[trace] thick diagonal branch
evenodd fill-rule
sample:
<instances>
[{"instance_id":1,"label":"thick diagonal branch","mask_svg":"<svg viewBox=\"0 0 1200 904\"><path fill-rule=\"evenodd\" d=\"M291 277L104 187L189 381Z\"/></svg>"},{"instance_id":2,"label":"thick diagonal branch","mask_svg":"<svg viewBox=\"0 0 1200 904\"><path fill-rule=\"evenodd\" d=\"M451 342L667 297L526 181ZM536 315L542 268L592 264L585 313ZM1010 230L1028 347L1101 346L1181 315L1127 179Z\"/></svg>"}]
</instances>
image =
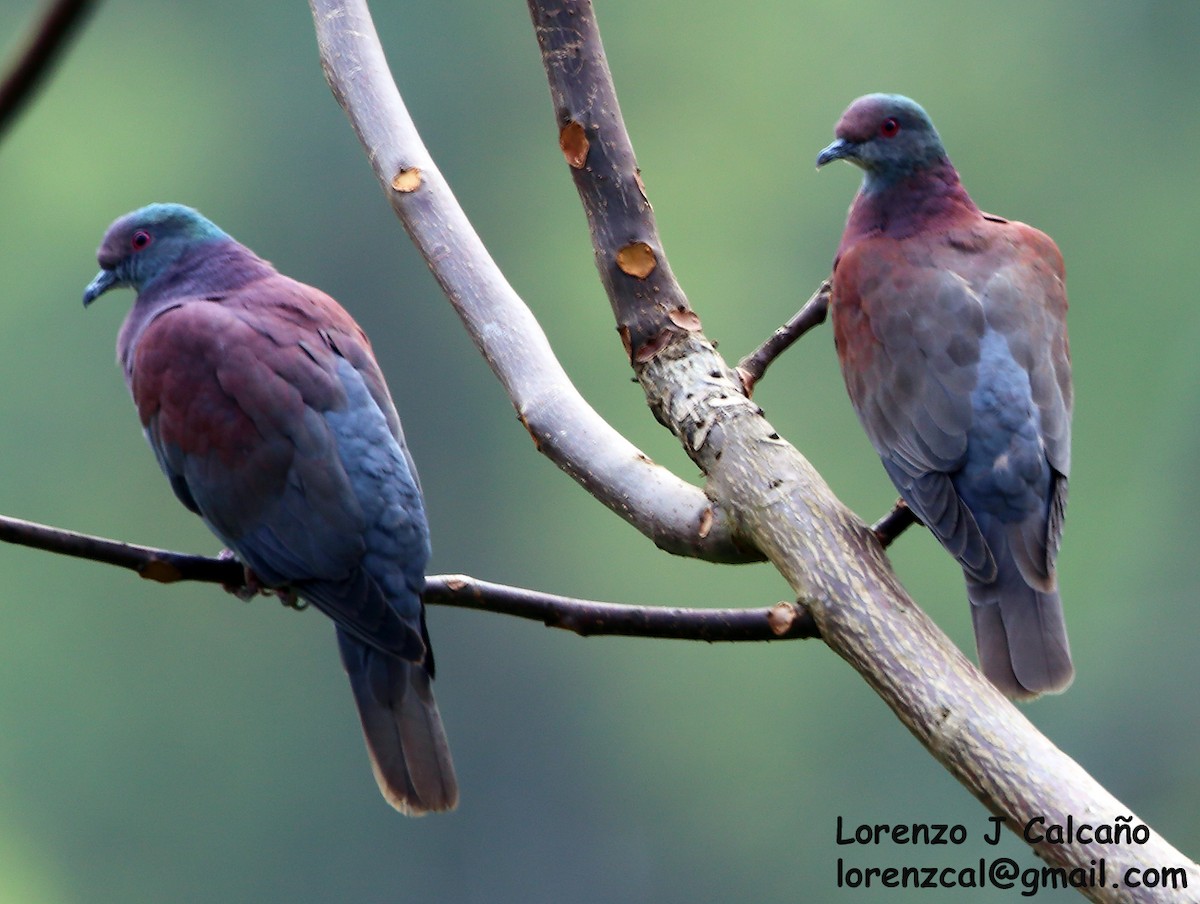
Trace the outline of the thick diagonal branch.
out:
<instances>
[{"instance_id":1,"label":"thick diagonal branch","mask_svg":"<svg viewBox=\"0 0 1200 904\"><path fill-rule=\"evenodd\" d=\"M671 280L648 203L630 203L629 183L640 184L591 6L586 0L529 0L563 145L579 149L566 155L587 215L602 276L617 266L627 278L604 279L619 324L636 323L644 344L633 348L634 368L657 418L674 432L709 479L708 495L720 502L811 608L825 641L855 667L927 749L1015 832L1036 817L1063 824L1069 816L1110 823L1130 811L1051 743L982 677L901 588L869 529L841 504L809 462L776 433L742 391L741 381L698 330L677 330L672 308L656 298L683 299ZM1073 869L1104 856L1115 870L1179 865L1200 882L1200 869L1154 833L1146 843L1108 846L1094 843L1036 844L1036 853L1051 863ZM626 234L649 247L660 282L650 291L644 278L619 266ZM1161 900L1152 889L1086 888L1094 900ZM564 123L578 123L586 140L563 140ZM622 225L617 231L598 221L612 217Z\"/></svg>"},{"instance_id":2,"label":"thick diagonal branch","mask_svg":"<svg viewBox=\"0 0 1200 904\"><path fill-rule=\"evenodd\" d=\"M669 552L723 562L758 561L762 555L738 540L726 515L697 489L656 464L608 424L583 399L562 368L535 318L501 273L462 210L422 142L391 77L364 0L311 0L322 64L332 90L347 113L390 202L476 344L502 384L539 450L602 502Z\"/></svg>"}]
</instances>

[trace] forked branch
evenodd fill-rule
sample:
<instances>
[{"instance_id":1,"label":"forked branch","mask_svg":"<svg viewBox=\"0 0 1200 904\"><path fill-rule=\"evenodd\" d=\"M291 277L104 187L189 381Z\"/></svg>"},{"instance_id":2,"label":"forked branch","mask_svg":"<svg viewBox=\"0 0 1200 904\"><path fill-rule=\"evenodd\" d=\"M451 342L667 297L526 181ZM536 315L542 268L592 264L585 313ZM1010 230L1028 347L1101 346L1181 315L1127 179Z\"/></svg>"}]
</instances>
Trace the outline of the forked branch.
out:
<instances>
[{"instance_id":1,"label":"forked branch","mask_svg":"<svg viewBox=\"0 0 1200 904\"><path fill-rule=\"evenodd\" d=\"M348 115L386 196L474 341L506 391L536 447L600 501L669 552L722 562L761 561L762 555L751 545L741 541L724 511L699 490L653 462L599 416L577 391L555 356L539 323L499 270L452 193L419 136L391 76L366 4L311 0L323 68L336 98Z\"/></svg>"},{"instance_id":2,"label":"forked branch","mask_svg":"<svg viewBox=\"0 0 1200 904\"><path fill-rule=\"evenodd\" d=\"M716 353L669 272L619 112L592 8L587 2L529 2L554 102L557 140L583 198L599 267L638 378L656 417L673 432L707 476L706 496L737 531L729 533L765 554L809 607L825 641L856 669L930 752L1015 831L1035 817L1063 823L1069 814L1110 821L1130 812L1005 701L912 601L898 583L870 530L842 506L807 460L778 435L744 393L740 378ZM492 284L467 307L455 271L465 259L477 262L476 235L467 227L431 243L430 228L461 216L440 178L414 183L406 174L432 165L400 101L363 0L311 0L326 75L356 129L393 204L477 342L484 326L517 335L536 328L523 305L511 309L508 284ZM1154 833L1144 845L1114 846L1078 843L1034 846L1047 862L1070 868L1104 855L1113 869L1181 865L1200 881L1200 870ZM498 362L485 342L480 345L509 390L520 378L504 367L537 368L519 359ZM1096 900L1154 900L1148 890L1087 889ZM614 489L595 471L587 487L611 506ZM605 222L611 215L623 227L616 230ZM640 510L648 499L628 498Z\"/></svg>"}]
</instances>

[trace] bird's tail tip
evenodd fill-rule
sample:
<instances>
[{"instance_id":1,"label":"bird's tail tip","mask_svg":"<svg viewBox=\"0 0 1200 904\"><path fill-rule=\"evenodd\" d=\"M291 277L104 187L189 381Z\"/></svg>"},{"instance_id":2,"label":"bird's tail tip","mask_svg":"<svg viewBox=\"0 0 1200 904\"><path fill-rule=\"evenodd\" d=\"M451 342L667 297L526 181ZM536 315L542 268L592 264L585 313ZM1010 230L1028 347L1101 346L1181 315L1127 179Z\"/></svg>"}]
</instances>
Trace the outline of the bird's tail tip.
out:
<instances>
[{"instance_id":1,"label":"bird's tail tip","mask_svg":"<svg viewBox=\"0 0 1200 904\"><path fill-rule=\"evenodd\" d=\"M985 675L1002 693L1015 700L1030 701L1043 695L1063 693L1071 686L1075 675L1058 591L1045 592L1025 585L1022 580L1019 586L973 585L969 587L977 647L981 669Z\"/></svg>"},{"instance_id":2,"label":"bird's tail tip","mask_svg":"<svg viewBox=\"0 0 1200 904\"><path fill-rule=\"evenodd\" d=\"M422 665L392 660L389 664L393 670L404 674L392 683L398 693L391 708L392 726L379 733L365 733L375 779L387 803L410 817L452 810L458 805L459 793L456 775L447 739L428 675Z\"/></svg>"},{"instance_id":3,"label":"bird's tail tip","mask_svg":"<svg viewBox=\"0 0 1200 904\"><path fill-rule=\"evenodd\" d=\"M449 746L431 685L431 677L423 663L414 663L383 654L353 639L343 638L342 651L354 694L374 775L384 799L399 812L412 816L455 809L459 798L458 786Z\"/></svg>"}]
</instances>

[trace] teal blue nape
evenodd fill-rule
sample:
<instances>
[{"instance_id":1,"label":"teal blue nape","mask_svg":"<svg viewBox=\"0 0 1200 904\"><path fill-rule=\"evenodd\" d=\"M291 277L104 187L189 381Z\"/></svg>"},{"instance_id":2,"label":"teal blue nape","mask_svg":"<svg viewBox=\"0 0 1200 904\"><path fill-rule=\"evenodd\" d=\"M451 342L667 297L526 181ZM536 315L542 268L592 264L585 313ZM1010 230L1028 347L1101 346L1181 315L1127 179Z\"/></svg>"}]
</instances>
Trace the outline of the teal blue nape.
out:
<instances>
[{"instance_id":1,"label":"teal blue nape","mask_svg":"<svg viewBox=\"0 0 1200 904\"><path fill-rule=\"evenodd\" d=\"M118 354L143 427L158 462L180 501L208 525L265 587L290 587L333 620L342 661L350 680L377 783L387 802L411 816L454 808L459 794L453 764L431 683L435 672L422 600L429 549L427 520L418 480L389 391L363 331L337 302L321 291L288 278L191 208L176 204L153 204L119 218L108 228L97 255L102 271L84 292L85 305L115 286L132 286L139 292L118 336Z\"/></svg>"},{"instance_id":2,"label":"teal blue nape","mask_svg":"<svg viewBox=\"0 0 1200 904\"><path fill-rule=\"evenodd\" d=\"M864 182L851 207L834 264L830 309L844 381L863 427L902 497L963 568L981 666L991 682L1011 698L1026 699L1067 689L1074 675L1055 569L1067 502L1073 393L1066 323L1067 303L1062 256L1053 241L1035 228L981 212L966 192L927 114L918 104L899 95L872 94L852 102L836 126L837 140L818 155L818 166L843 158L864 168Z\"/></svg>"}]
</instances>

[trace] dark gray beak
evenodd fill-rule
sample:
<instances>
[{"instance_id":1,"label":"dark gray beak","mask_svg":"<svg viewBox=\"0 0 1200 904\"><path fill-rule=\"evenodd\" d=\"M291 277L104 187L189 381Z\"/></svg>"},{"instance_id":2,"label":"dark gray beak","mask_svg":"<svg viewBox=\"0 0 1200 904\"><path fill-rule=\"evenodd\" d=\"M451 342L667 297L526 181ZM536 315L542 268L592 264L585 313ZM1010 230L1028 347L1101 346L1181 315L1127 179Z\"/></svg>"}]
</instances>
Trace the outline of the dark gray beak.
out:
<instances>
[{"instance_id":1,"label":"dark gray beak","mask_svg":"<svg viewBox=\"0 0 1200 904\"><path fill-rule=\"evenodd\" d=\"M815 163L818 168L836 160L849 158L855 156L856 144L842 139L837 139L819 153Z\"/></svg>"},{"instance_id":2,"label":"dark gray beak","mask_svg":"<svg viewBox=\"0 0 1200 904\"><path fill-rule=\"evenodd\" d=\"M101 270L86 288L83 297L83 304L86 308L101 295L110 289L118 285L119 280L113 270Z\"/></svg>"}]
</instances>

